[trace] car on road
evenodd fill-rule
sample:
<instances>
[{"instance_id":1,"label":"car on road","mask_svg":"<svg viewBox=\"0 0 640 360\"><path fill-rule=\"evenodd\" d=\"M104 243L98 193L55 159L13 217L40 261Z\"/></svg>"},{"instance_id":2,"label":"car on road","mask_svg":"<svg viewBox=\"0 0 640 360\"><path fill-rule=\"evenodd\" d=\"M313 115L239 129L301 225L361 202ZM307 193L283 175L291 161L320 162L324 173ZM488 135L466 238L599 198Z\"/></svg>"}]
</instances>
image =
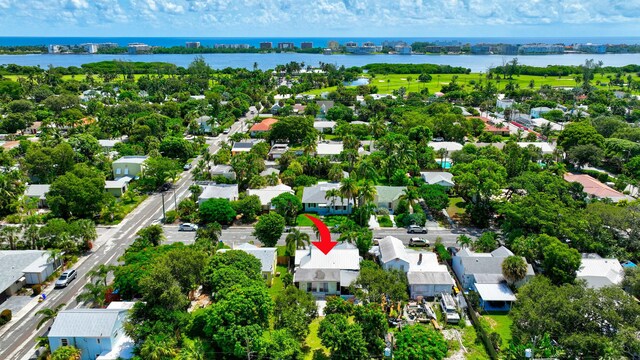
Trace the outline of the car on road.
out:
<instances>
[{"instance_id":1,"label":"car on road","mask_svg":"<svg viewBox=\"0 0 640 360\"><path fill-rule=\"evenodd\" d=\"M198 227L198 225L189 223L183 223L179 225L179 231L197 231Z\"/></svg>"},{"instance_id":2,"label":"car on road","mask_svg":"<svg viewBox=\"0 0 640 360\"><path fill-rule=\"evenodd\" d=\"M170 183L166 183L164 184L160 187L160 191L162 191L162 192L170 190L172 188L172 184Z\"/></svg>"},{"instance_id":3,"label":"car on road","mask_svg":"<svg viewBox=\"0 0 640 360\"><path fill-rule=\"evenodd\" d=\"M428 232L426 228L416 225L410 225L407 229L407 233L421 233L425 234Z\"/></svg>"},{"instance_id":4,"label":"car on road","mask_svg":"<svg viewBox=\"0 0 640 360\"><path fill-rule=\"evenodd\" d=\"M223 134L229 134L231 129L229 128L227 128L223 130Z\"/></svg>"},{"instance_id":5,"label":"car on road","mask_svg":"<svg viewBox=\"0 0 640 360\"><path fill-rule=\"evenodd\" d=\"M427 247L431 245L430 244L429 240L422 238L414 237L409 240L409 246L423 247Z\"/></svg>"},{"instance_id":6,"label":"car on road","mask_svg":"<svg viewBox=\"0 0 640 360\"><path fill-rule=\"evenodd\" d=\"M66 287L77 277L77 273L76 270L70 269L72 270L67 270L63 272L55 283L55 288Z\"/></svg>"},{"instance_id":7,"label":"car on road","mask_svg":"<svg viewBox=\"0 0 640 360\"><path fill-rule=\"evenodd\" d=\"M183 170L187 171L191 169L192 168L192 164L190 163L188 163L184 165Z\"/></svg>"}]
</instances>

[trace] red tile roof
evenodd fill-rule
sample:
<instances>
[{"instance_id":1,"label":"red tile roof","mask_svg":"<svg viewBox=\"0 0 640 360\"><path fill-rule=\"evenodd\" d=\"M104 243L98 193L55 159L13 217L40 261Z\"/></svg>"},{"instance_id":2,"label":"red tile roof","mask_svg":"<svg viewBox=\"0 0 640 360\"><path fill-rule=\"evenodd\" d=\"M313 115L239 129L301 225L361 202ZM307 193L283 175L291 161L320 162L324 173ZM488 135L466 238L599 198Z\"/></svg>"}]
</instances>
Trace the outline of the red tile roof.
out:
<instances>
[{"instance_id":1,"label":"red tile roof","mask_svg":"<svg viewBox=\"0 0 640 360\"><path fill-rule=\"evenodd\" d=\"M268 118L266 119L265 119L259 123L253 125L250 129L251 132L265 132L270 130L271 126L277 122L278 122L278 120L274 118Z\"/></svg>"},{"instance_id":2,"label":"red tile roof","mask_svg":"<svg viewBox=\"0 0 640 360\"><path fill-rule=\"evenodd\" d=\"M580 183L583 187L586 194L599 198L621 199L626 197L625 195L613 189L594 178L588 175L580 174L576 174L566 173L564 175L564 179L569 182L575 182Z\"/></svg>"}]
</instances>

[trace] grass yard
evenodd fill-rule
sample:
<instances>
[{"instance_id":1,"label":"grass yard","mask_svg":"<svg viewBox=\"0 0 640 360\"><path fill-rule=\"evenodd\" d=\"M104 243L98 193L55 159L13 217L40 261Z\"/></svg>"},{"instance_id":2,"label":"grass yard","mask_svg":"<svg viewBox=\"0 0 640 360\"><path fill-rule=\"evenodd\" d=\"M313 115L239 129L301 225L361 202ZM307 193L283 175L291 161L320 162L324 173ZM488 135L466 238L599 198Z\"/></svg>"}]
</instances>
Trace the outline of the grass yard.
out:
<instances>
[{"instance_id":1,"label":"grass yard","mask_svg":"<svg viewBox=\"0 0 640 360\"><path fill-rule=\"evenodd\" d=\"M487 322L493 331L498 333L502 339L502 349L504 349L508 346L508 342L511 340L512 336L511 331L512 319L506 314L486 314L482 316Z\"/></svg>"},{"instance_id":2,"label":"grass yard","mask_svg":"<svg viewBox=\"0 0 640 360\"><path fill-rule=\"evenodd\" d=\"M311 360L328 359L329 351L323 346L322 346L320 338L318 336L318 330L320 322L323 319L319 317L314 320L309 326L310 332L306 339L306 344L308 348L308 351L305 355L304 360Z\"/></svg>"},{"instance_id":3,"label":"grass yard","mask_svg":"<svg viewBox=\"0 0 640 360\"><path fill-rule=\"evenodd\" d=\"M273 278L273 280L272 284L270 288L268 288L268 291L273 300L284 290L284 286L282 280L282 276L288 272L287 267L285 266L278 265L276 271L280 273L280 276L277 276Z\"/></svg>"},{"instance_id":4,"label":"grass yard","mask_svg":"<svg viewBox=\"0 0 640 360\"><path fill-rule=\"evenodd\" d=\"M471 73L469 74L432 74L432 80L427 83L417 82L418 74L393 74L385 75L377 74L375 78L370 79L370 85L375 85L378 89L377 93L382 94L389 94L401 87L405 87L410 92L419 92L426 87L430 94L440 91L443 85L450 83L453 76L458 76L457 82L462 85L467 85L467 89L473 87L472 81L477 82L481 79L486 82L485 74L477 73ZM496 85L499 90L503 90L506 85L511 81L515 82L521 88L529 88L530 80L534 80L534 89L538 89L543 85L549 85L555 87L568 86L577 86L573 76L556 77L550 76L546 77L540 76L523 75L515 76L512 80L501 80ZM320 95L321 93L335 91L337 87L330 87L321 89L315 89L308 92L306 94ZM602 77L599 74L594 77L593 84L595 85L597 80L607 84L609 80L606 76ZM635 81L640 79L636 74L632 74ZM599 88L606 89L609 87L604 86ZM412 82L407 81L411 76ZM367 76L366 73L361 76Z\"/></svg>"},{"instance_id":5,"label":"grass yard","mask_svg":"<svg viewBox=\"0 0 640 360\"><path fill-rule=\"evenodd\" d=\"M312 226L313 224L313 222L306 217L305 214L299 214L296 220L296 225L299 226ZM316 216L315 214L312 216Z\"/></svg>"},{"instance_id":6,"label":"grass yard","mask_svg":"<svg viewBox=\"0 0 640 360\"><path fill-rule=\"evenodd\" d=\"M489 359L489 356L486 351L482 342L479 338L475 329L473 326L468 326L461 330L462 334L462 340L463 344L467 351L465 354L465 359L470 360L482 360Z\"/></svg>"},{"instance_id":7,"label":"grass yard","mask_svg":"<svg viewBox=\"0 0 640 360\"><path fill-rule=\"evenodd\" d=\"M328 215L330 216L326 216L323 218L323 222L330 228L336 225L341 225L348 220L348 216L338 215Z\"/></svg>"},{"instance_id":8,"label":"grass yard","mask_svg":"<svg viewBox=\"0 0 640 360\"><path fill-rule=\"evenodd\" d=\"M461 216L465 214L465 204L464 200L460 197L454 197L449 199L449 205L446 210L450 217L455 220L459 219Z\"/></svg>"}]
</instances>

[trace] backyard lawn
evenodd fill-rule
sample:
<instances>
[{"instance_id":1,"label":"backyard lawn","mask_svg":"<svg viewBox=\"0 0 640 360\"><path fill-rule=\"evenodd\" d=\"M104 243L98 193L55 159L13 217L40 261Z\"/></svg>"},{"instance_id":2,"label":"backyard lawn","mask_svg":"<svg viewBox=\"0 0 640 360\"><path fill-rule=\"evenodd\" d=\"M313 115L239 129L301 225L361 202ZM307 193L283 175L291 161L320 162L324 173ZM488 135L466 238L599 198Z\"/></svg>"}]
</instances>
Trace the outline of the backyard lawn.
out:
<instances>
[{"instance_id":1,"label":"backyard lawn","mask_svg":"<svg viewBox=\"0 0 640 360\"><path fill-rule=\"evenodd\" d=\"M475 73L468 74L432 74L432 80L427 83L417 82L418 74L393 74L385 75L377 74L374 79L370 79L370 85L375 85L378 89L377 93L382 94L389 94L401 87L405 87L410 92L418 92L425 88L432 94L441 90L442 86L451 82L453 76L458 76L457 82L462 85L467 85L467 89L473 88L471 81L477 82L481 79L486 82L485 74ZM556 87L560 87L564 86L571 87L576 86L574 76L555 77L551 76L546 77L542 76L520 75L522 76L516 76L511 80L502 80L496 84L499 90L504 88L510 81L514 82L522 88L529 88L530 80L534 80L534 89L538 89L543 85L548 85ZM306 94L320 95L321 93L335 91L337 87L330 87L321 89L315 89L308 92ZM607 83L610 80L605 76L596 75L593 81L594 85L597 80ZM638 74L632 74L635 80L639 80ZM605 85L602 89L609 89ZM413 80L409 82L409 77Z\"/></svg>"},{"instance_id":2,"label":"backyard lawn","mask_svg":"<svg viewBox=\"0 0 640 360\"><path fill-rule=\"evenodd\" d=\"M447 212L452 219L457 220L464 214L465 214L465 204L464 200L460 197L452 197L454 198L450 198L449 205L447 208Z\"/></svg>"},{"instance_id":3,"label":"backyard lawn","mask_svg":"<svg viewBox=\"0 0 640 360\"><path fill-rule=\"evenodd\" d=\"M328 352L326 348L322 346L320 338L318 336L318 332L319 324L322 318L318 317L311 323L309 327L310 331L306 339L306 344L309 349L305 356L305 360L309 360L313 359L315 360L323 358L322 356L315 356L314 358L314 353L317 351L326 356L324 358L328 358Z\"/></svg>"},{"instance_id":4,"label":"backyard lawn","mask_svg":"<svg viewBox=\"0 0 640 360\"><path fill-rule=\"evenodd\" d=\"M305 214L299 214L296 220L296 225L299 226L312 226L313 224L313 222L306 217ZM312 215L315 216L317 215Z\"/></svg>"},{"instance_id":5,"label":"backyard lawn","mask_svg":"<svg viewBox=\"0 0 640 360\"><path fill-rule=\"evenodd\" d=\"M277 276L273 278L273 282L271 286L268 290L269 293L273 300L274 298L284 290L284 286L282 280L282 276L288 272L287 267L285 266L278 265L276 271L280 273L280 276Z\"/></svg>"},{"instance_id":6,"label":"backyard lawn","mask_svg":"<svg viewBox=\"0 0 640 360\"><path fill-rule=\"evenodd\" d=\"M512 337L511 330L512 320L508 314L486 314L482 316L487 322L489 324L493 331L497 332L502 338L502 350L508 346L509 339L510 341Z\"/></svg>"}]
</instances>

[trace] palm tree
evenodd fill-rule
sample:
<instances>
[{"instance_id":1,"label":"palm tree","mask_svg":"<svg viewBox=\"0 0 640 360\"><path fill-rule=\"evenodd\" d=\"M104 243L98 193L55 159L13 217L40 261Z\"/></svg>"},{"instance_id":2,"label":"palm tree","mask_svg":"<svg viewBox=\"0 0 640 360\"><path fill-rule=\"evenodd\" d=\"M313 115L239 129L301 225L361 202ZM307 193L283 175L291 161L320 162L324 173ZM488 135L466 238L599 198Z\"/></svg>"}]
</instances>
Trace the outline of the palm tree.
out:
<instances>
[{"instance_id":1,"label":"palm tree","mask_svg":"<svg viewBox=\"0 0 640 360\"><path fill-rule=\"evenodd\" d=\"M359 193L359 202L358 206L360 206L366 203L372 202L374 201L377 194L377 190L376 188L371 181L365 181L359 188L358 195Z\"/></svg>"},{"instance_id":2,"label":"palm tree","mask_svg":"<svg viewBox=\"0 0 640 360\"><path fill-rule=\"evenodd\" d=\"M94 306L98 307L102 307L105 302L105 294L108 286L100 284L100 281L96 281L95 283L89 282L84 286L82 293L77 296L77 299L79 302L90 303Z\"/></svg>"},{"instance_id":3,"label":"palm tree","mask_svg":"<svg viewBox=\"0 0 640 360\"><path fill-rule=\"evenodd\" d=\"M271 186L275 186L279 184L280 180L277 173L273 173L266 175L266 180L268 185Z\"/></svg>"},{"instance_id":4,"label":"palm tree","mask_svg":"<svg viewBox=\"0 0 640 360\"><path fill-rule=\"evenodd\" d=\"M443 167L444 169L444 162L448 154L448 153L447 149L443 148L442 148L438 150L438 154L441 160L440 164L442 169Z\"/></svg>"},{"instance_id":5,"label":"palm tree","mask_svg":"<svg viewBox=\"0 0 640 360\"><path fill-rule=\"evenodd\" d=\"M356 202L356 198L358 194L358 187L355 179L351 176L341 180L340 184L339 191L342 197L353 200L354 205Z\"/></svg>"},{"instance_id":6,"label":"palm tree","mask_svg":"<svg viewBox=\"0 0 640 360\"><path fill-rule=\"evenodd\" d=\"M407 188L403 190L403 194L400 198L407 201L412 208L413 208L415 204L419 197L418 193L414 187L407 187Z\"/></svg>"},{"instance_id":7,"label":"palm tree","mask_svg":"<svg viewBox=\"0 0 640 360\"><path fill-rule=\"evenodd\" d=\"M463 234L464 235L460 235L455 242L463 248L466 248L471 247L469 246L473 244L473 239L468 236Z\"/></svg>"},{"instance_id":8,"label":"palm tree","mask_svg":"<svg viewBox=\"0 0 640 360\"><path fill-rule=\"evenodd\" d=\"M5 226L0 229L0 243L7 243L12 251L17 249L17 244L20 239L18 234L20 229L17 227L8 225L10 226Z\"/></svg>"},{"instance_id":9,"label":"palm tree","mask_svg":"<svg viewBox=\"0 0 640 360\"><path fill-rule=\"evenodd\" d=\"M517 282L522 280L526 277L527 273L527 264L523 258L519 256L510 256L505 259L502 264L502 273L505 279L511 285Z\"/></svg>"},{"instance_id":10,"label":"palm tree","mask_svg":"<svg viewBox=\"0 0 640 360\"><path fill-rule=\"evenodd\" d=\"M108 285L107 280L109 273L113 272L116 268L116 266L110 265L101 264L91 269L87 274L91 280L98 279L98 282L103 282L105 287Z\"/></svg>"},{"instance_id":11,"label":"palm tree","mask_svg":"<svg viewBox=\"0 0 640 360\"><path fill-rule=\"evenodd\" d=\"M162 360L166 359L175 358L177 354L175 347L174 349L175 341L162 337L151 337L145 340L140 349L140 354L143 359L152 360Z\"/></svg>"},{"instance_id":12,"label":"palm tree","mask_svg":"<svg viewBox=\"0 0 640 360\"><path fill-rule=\"evenodd\" d=\"M25 230L23 234L23 237L26 243L29 244L29 247L34 250L38 249L38 245L40 238L40 231L38 226L34 224L30 224Z\"/></svg>"},{"instance_id":13,"label":"palm tree","mask_svg":"<svg viewBox=\"0 0 640 360\"><path fill-rule=\"evenodd\" d=\"M339 190L337 189L330 189L326 191L325 196L325 200L329 201L331 207L335 206L336 199L337 197L341 197L342 199L342 196Z\"/></svg>"},{"instance_id":14,"label":"palm tree","mask_svg":"<svg viewBox=\"0 0 640 360\"><path fill-rule=\"evenodd\" d=\"M66 303L62 303L53 308L44 308L38 311L34 315L34 316L41 315L43 316L36 326L36 329L38 329L43 325L49 321L54 320L61 309L65 306L66 306Z\"/></svg>"},{"instance_id":15,"label":"palm tree","mask_svg":"<svg viewBox=\"0 0 640 360\"><path fill-rule=\"evenodd\" d=\"M179 360L206 360L204 345L200 339L196 338L197 339L191 340L185 339L183 346L177 358Z\"/></svg>"},{"instance_id":16,"label":"palm tree","mask_svg":"<svg viewBox=\"0 0 640 360\"><path fill-rule=\"evenodd\" d=\"M49 256L48 260L47 261L54 263L54 267L56 267L56 263L58 263L61 258L63 254L63 252L62 250L53 248L48 250Z\"/></svg>"},{"instance_id":17,"label":"palm tree","mask_svg":"<svg viewBox=\"0 0 640 360\"><path fill-rule=\"evenodd\" d=\"M310 246L310 237L307 233L301 232L298 228L293 228L289 234L286 237L285 241L287 254L291 256L295 255L295 251L300 248L304 249L306 246Z\"/></svg>"}]
</instances>

